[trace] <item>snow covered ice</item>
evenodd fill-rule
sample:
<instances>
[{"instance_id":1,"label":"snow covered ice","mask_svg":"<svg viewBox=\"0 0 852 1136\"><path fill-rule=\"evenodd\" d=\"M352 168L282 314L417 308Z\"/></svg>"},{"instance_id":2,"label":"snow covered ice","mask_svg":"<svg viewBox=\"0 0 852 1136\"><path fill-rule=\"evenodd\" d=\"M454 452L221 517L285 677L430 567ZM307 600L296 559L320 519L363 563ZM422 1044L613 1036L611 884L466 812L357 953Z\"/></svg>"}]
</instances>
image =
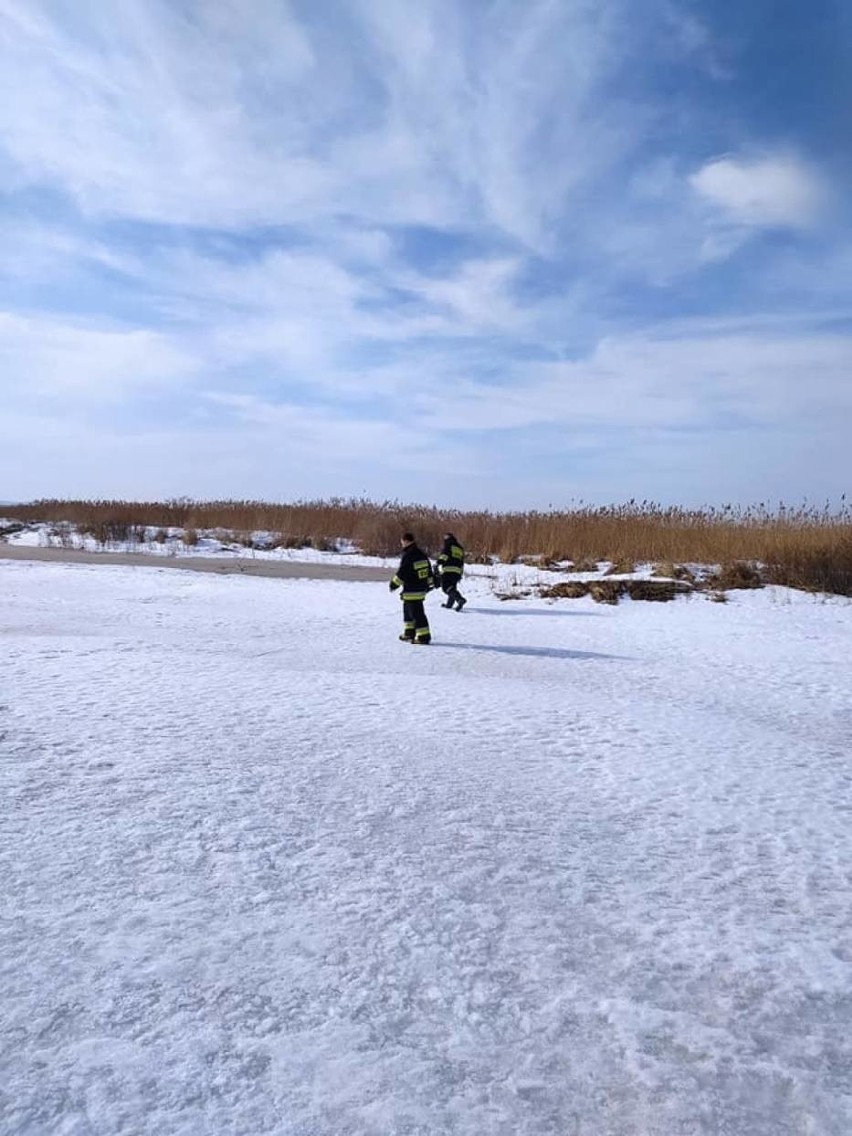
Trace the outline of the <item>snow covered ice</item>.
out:
<instances>
[{"instance_id":1,"label":"snow covered ice","mask_svg":"<svg viewBox=\"0 0 852 1136\"><path fill-rule=\"evenodd\" d=\"M693 599L599 607L588 601L499 603L484 580L465 581L470 602L463 616L428 604L436 644L424 651L399 643L400 604L382 585L199 575L168 569L0 562L1 943L0 1130L5 1134L284 1134L296 1136L363 1134L764 1135L852 1133L852 605L779 590L734 594L726 606Z\"/></svg>"}]
</instances>

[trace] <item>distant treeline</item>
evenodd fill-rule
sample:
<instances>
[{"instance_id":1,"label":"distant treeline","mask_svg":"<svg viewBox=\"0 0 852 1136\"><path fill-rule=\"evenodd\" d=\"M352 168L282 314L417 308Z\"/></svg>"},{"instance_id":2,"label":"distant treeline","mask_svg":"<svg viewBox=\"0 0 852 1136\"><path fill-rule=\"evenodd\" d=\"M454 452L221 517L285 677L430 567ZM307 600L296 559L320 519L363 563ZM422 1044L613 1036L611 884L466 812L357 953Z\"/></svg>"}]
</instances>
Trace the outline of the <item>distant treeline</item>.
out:
<instances>
[{"instance_id":1,"label":"distant treeline","mask_svg":"<svg viewBox=\"0 0 852 1136\"><path fill-rule=\"evenodd\" d=\"M1 509L5 516L24 521L65 522L96 535L123 526L144 526L165 530L176 528L191 532L218 530L242 539L257 531L275 534L280 545L327 548L340 538L351 540L364 554L390 556L398 551L400 531L412 529L425 549L436 552L445 531L455 531L474 560L540 558L543 563L570 561L575 565L604 561L622 564L648 562L725 565L746 562L760 566L765 581L852 596L852 514L845 502L840 509L808 506L679 508L646 501L600 507L582 504L569 510L510 512L446 510L396 501L377 502L360 498L299 501L285 504L246 500L199 501L181 498L161 502L45 499Z\"/></svg>"}]
</instances>

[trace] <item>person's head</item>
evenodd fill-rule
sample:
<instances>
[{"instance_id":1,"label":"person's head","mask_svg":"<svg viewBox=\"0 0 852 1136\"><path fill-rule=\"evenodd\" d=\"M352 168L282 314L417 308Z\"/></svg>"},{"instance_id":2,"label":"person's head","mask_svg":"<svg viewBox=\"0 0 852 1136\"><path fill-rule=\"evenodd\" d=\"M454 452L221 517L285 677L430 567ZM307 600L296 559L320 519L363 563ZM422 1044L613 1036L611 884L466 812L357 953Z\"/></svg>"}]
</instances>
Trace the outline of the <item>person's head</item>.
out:
<instances>
[{"instance_id":1,"label":"person's head","mask_svg":"<svg viewBox=\"0 0 852 1136\"><path fill-rule=\"evenodd\" d=\"M409 532L404 532L401 537L401 543L404 547L414 543L415 539L413 533Z\"/></svg>"},{"instance_id":2,"label":"person's head","mask_svg":"<svg viewBox=\"0 0 852 1136\"><path fill-rule=\"evenodd\" d=\"M455 541L456 539L453 533L448 531L444 535L444 540Z\"/></svg>"}]
</instances>

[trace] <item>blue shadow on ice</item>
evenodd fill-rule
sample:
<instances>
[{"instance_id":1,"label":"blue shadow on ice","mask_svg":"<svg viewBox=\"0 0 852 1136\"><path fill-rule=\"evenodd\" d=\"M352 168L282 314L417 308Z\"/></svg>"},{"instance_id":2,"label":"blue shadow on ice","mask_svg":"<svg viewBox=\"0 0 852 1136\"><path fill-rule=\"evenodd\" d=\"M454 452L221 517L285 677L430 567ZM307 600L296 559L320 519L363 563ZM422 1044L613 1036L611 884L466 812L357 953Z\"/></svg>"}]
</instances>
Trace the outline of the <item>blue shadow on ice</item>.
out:
<instances>
[{"instance_id":1,"label":"blue shadow on ice","mask_svg":"<svg viewBox=\"0 0 852 1136\"><path fill-rule=\"evenodd\" d=\"M508 646L462 643L455 643L437 642L433 641L433 647L441 648L491 652L519 656L542 657L546 658L616 660L626 658L621 656L586 651L543 647L539 648L519 646Z\"/></svg>"},{"instance_id":2,"label":"blue shadow on ice","mask_svg":"<svg viewBox=\"0 0 852 1136\"><path fill-rule=\"evenodd\" d=\"M478 613L487 615L510 616L536 616L551 617L555 616L566 617L601 617L603 613L598 611L563 610L526 609L519 607L515 608L509 606L496 609L491 608L483 609L468 606L465 610L465 615Z\"/></svg>"}]
</instances>

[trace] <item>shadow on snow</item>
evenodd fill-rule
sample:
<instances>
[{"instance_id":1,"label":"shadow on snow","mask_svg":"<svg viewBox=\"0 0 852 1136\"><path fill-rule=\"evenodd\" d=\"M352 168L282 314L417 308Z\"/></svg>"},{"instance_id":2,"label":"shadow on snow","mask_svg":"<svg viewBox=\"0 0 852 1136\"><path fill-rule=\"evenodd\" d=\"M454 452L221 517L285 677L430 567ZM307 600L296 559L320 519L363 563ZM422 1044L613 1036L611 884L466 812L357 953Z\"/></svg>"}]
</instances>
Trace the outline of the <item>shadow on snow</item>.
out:
<instances>
[{"instance_id":1,"label":"shadow on snow","mask_svg":"<svg viewBox=\"0 0 852 1136\"><path fill-rule=\"evenodd\" d=\"M505 646L465 643L433 642L432 647L499 653L518 656L571 659L595 659L599 660L610 659L622 659L626 657L595 652L554 648L538 648L519 646Z\"/></svg>"},{"instance_id":2,"label":"shadow on snow","mask_svg":"<svg viewBox=\"0 0 852 1136\"><path fill-rule=\"evenodd\" d=\"M554 610L528 609L505 607L497 609L482 609L468 606L465 610L465 614L480 613L478 614L505 616L536 616L585 617L600 617L603 613L599 611Z\"/></svg>"}]
</instances>

